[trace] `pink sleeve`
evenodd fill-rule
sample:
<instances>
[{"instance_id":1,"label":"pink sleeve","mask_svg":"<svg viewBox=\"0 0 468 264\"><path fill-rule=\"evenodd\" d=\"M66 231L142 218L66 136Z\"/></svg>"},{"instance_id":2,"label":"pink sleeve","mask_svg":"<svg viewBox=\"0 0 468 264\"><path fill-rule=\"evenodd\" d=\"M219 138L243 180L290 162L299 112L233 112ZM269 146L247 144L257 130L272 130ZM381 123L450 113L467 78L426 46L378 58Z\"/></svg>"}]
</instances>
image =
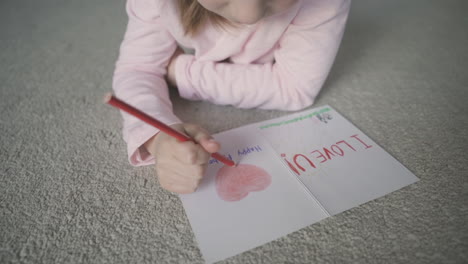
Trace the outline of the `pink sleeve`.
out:
<instances>
[{"instance_id":1,"label":"pink sleeve","mask_svg":"<svg viewBox=\"0 0 468 264\"><path fill-rule=\"evenodd\" d=\"M217 104L227 104L242 108L251 108L256 107L264 109L297 110L311 105L319 92L327 76L335 58L344 30L349 10L350 0L322 0L320 1L304 1L304 6L298 15L292 22L279 42L278 47L274 54L275 63L246 65L197 61L192 55L184 55L177 58L176 65L176 76L178 88L182 97L193 100L207 100Z\"/></svg>"},{"instance_id":2,"label":"pink sleeve","mask_svg":"<svg viewBox=\"0 0 468 264\"><path fill-rule=\"evenodd\" d=\"M159 15L161 2L156 0L128 0L126 7L129 20L125 36L120 48L120 54L116 64L113 80L113 88L117 97L169 125L181 122L173 113L166 83L164 77L169 60L176 48L176 42L163 26ZM122 112L123 120L123 137L126 142L129 160L132 165L139 166L153 163L155 159L141 146L159 131L134 117Z\"/></svg>"}]
</instances>

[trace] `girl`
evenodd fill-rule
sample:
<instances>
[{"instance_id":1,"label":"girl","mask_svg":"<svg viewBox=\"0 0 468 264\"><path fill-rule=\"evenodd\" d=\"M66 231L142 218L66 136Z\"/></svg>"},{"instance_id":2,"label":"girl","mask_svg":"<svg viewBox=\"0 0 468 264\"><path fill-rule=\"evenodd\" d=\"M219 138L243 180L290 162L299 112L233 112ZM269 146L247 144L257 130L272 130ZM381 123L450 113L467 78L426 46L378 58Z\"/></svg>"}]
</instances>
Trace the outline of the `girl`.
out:
<instances>
[{"instance_id":1,"label":"girl","mask_svg":"<svg viewBox=\"0 0 468 264\"><path fill-rule=\"evenodd\" d=\"M195 142L180 142L135 118L123 113L124 122L123 133L127 145L130 163L136 166L156 163L156 171L161 187L176 193L189 193L195 191L204 173L210 154L219 150L220 144L212 139L208 132L196 125L183 123L173 114L166 81L177 88L181 97L191 100L203 100L222 105L231 105L242 108L297 110L310 106L321 89L333 62L341 40L350 5L350 0L127 0L126 10L129 20L114 74L113 89L118 97L193 138ZM184 54L179 47L189 50L191 54Z\"/></svg>"}]
</instances>

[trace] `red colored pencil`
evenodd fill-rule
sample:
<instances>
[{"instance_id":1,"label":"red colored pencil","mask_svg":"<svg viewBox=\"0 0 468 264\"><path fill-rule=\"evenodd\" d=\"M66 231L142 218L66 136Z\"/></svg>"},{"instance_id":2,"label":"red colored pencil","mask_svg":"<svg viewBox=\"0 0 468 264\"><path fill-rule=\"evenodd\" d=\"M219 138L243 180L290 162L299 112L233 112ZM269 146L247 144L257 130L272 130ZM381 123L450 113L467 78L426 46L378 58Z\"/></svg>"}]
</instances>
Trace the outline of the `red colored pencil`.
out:
<instances>
[{"instance_id":1,"label":"red colored pencil","mask_svg":"<svg viewBox=\"0 0 468 264\"><path fill-rule=\"evenodd\" d=\"M120 100L110 93L105 95L104 102L109 104L126 112L157 128L161 131L177 139L182 142L188 141L192 141L192 139L181 133L168 126L160 121L150 116ZM230 160L218 153L212 153L211 156L221 162L229 166L234 167L237 165L231 160Z\"/></svg>"}]
</instances>

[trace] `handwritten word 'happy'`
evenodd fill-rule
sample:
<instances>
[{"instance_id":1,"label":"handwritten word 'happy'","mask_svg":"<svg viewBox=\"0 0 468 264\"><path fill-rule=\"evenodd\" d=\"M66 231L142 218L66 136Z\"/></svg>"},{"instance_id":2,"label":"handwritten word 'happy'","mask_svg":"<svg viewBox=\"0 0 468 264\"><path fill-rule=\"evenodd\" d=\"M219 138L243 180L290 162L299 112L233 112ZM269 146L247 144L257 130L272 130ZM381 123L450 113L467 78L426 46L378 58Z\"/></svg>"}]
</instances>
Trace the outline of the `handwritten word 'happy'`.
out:
<instances>
[{"instance_id":1,"label":"handwritten word 'happy'","mask_svg":"<svg viewBox=\"0 0 468 264\"><path fill-rule=\"evenodd\" d=\"M262 149L259 145L255 145L257 146L249 147L245 148L241 150L238 150L238 156L243 156L247 155L251 153L257 152L261 152L262 150Z\"/></svg>"}]
</instances>

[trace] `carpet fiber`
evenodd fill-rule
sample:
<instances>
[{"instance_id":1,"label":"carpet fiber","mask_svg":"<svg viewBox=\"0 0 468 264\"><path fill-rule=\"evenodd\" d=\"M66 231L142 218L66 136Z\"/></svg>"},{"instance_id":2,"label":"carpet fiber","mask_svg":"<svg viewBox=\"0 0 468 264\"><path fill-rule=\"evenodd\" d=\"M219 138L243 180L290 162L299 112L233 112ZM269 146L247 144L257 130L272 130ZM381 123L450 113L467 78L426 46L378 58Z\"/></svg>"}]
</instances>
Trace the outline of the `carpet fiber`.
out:
<instances>
[{"instance_id":1,"label":"carpet fiber","mask_svg":"<svg viewBox=\"0 0 468 264\"><path fill-rule=\"evenodd\" d=\"M123 1L107 0L57 1L1 0L0 9L0 263L203 263L202 258L178 197L160 188L151 167L134 168L128 164L125 145L121 137L121 117L115 109L101 104L102 95L110 90L113 67L126 24ZM342 46L330 76L315 105L330 104L412 171L422 181L293 233L287 236L229 259L226 263L468 263L468 21L466 0L355 0ZM201 124L213 133L288 114L280 111L245 110L199 102L187 102L172 91L175 112L184 120Z\"/></svg>"}]
</instances>

